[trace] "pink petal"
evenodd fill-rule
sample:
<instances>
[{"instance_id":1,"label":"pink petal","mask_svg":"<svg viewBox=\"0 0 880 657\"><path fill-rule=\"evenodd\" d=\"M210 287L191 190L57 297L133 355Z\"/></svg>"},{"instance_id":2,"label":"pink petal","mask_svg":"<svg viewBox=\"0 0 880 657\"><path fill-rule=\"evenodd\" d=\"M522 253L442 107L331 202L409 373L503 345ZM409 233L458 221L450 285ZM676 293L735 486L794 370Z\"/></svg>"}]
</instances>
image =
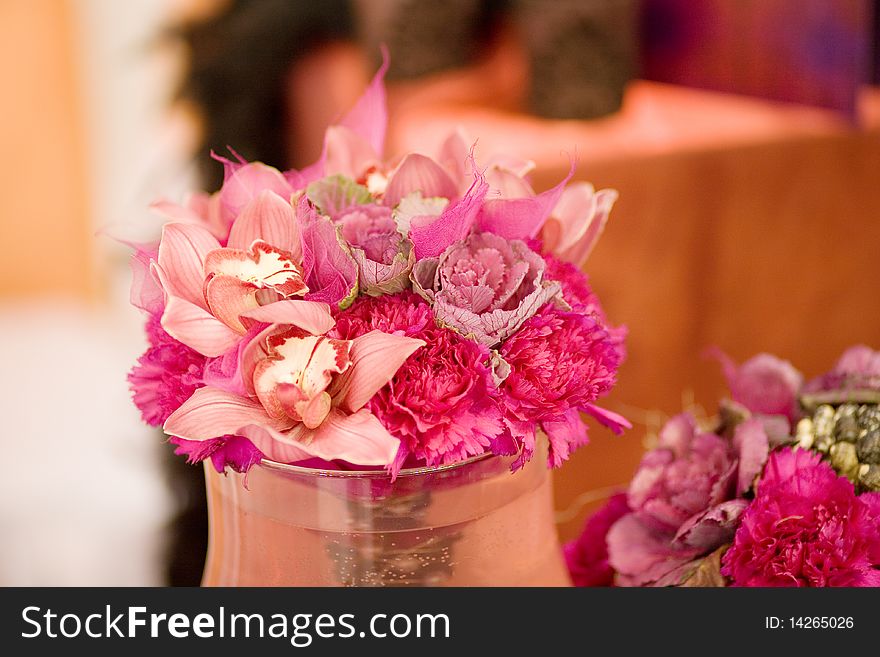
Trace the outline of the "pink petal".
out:
<instances>
[{"instance_id":1,"label":"pink petal","mask_svg":"<svg viewBox=\"0 0 880 657\"><path fill-rule=\"evenodd\" d=\"M183 299L203 308L207 308L203 292L205 278L204 263L207 254L220 246L216 238L206 229L196 225L179 223L169 223L164 226L158 252L158 263L161 269L163 286L169 295Z\"/></svg>"},{"instance_id":2,"label":"pink petal","mask_svg":"<svg viewBox=\"0 0 880 657\"><path fill-rule=\"evenodd\" d=\"M224 160L227 165L227 175L219 195L221 205L223 210L231 220L237 218L245 208L249 204L262 192L267 190L274 192L284 199L290 198L294 190L282 174L277 169L258 162L237 165Z\"/></svg>"},{"instance_id":3,"label":"pink petal","mask_svg":"<svg viewBox=\"0 0 880 657\"><path fill-rule=\"evenodd\" d=\"M292 255L296 262L301 262L301 246L299 230L291 203L268 189L259 193L244 209L232 226L228 242L229 247L248 250L255 240L261 240Z\"/></svg>"},{"instance_id":4,"label":"pink petal","mask_svg":"<svg viewBox=\"0 0 880 657\"><path fill-rule=\"evenodd\" d=\"M548 465L553 468L560 467L569 457L572 452L579 447L585 445L589 442L587 428L576 409L572 409L557 421L545 421L540 424L548 437L550 449L548 456Z\"/></svg>"},{"instance_id":5,"label":"pink petal","mask_svg":"<svg viewBox=\"0 0 880 657\"><path fill-rule=\"evenodd\" d=\"M733 537L743 513L749 505L749 501L742 499L734 499L719 504L693 516L684 522L675 534L674 540L675 544L698 549L703 553L710 551L730 541Z\"/></svg>"},{"instance_id":6,"label":"pink petal","mask_svg":"<svg viewBox=\"0 0 880 657\"><path fill-rule=\"evenodd\" d=\"M439 256L452 244L465 238L473 226L479 214L489 186L482 178L478 177L466 194L454 203L450 203L438 217L414 217L411 222L409 237L413 244L417 260Z\"/></svg>"},{"instance_id":7,"label":"pink petal","mask_svg":"<svg viewBox=\"0 0 880 657\"><path fill-rule=\"evenodd\" d=\"M338 125L328 127L325 136L324 151L314 174L319 178L339 174L355 180L359 180L369 168L380 164L380 157L370 144L351 129Z\"/></svg>"},{"instance_id":8,"label":"pink petal","mask_svg":"<svg viewBox=\"0 0 880 657\"><path fill-rule=\"evenodd\" d=\"M559 222L560 232L557 244L552 249L560 258L581 266L586 260L603 232L611 210L618 197L616 190L606 189L595 193L591 184L581 182L573 184L564 190L560 199L553 210L553 218Z\"/></svg>"},{"instance_id":9,"label":"pink petal","mask_svg":"<svg viewBox=\"0 0 880 657\"><path fill-rule=\"evenodd\" d=\"M592 416L599 422L617 435L621 435L626 430L632 428L632 425L627 419L621 415L597 406L593 404L587 404L582 410Z\"/></svg>"},{"instance_id":10,"label":"pink petal","mask_svg":"<svg viewBox=\"0 0 880 657\"><path fill-rule=\"evenodd\" d=\"M757 418L750 418L737 426L734 432L733 443L739 454L738 478L737 483L737 495L741 495L751 488L756 478L763 469L769 455L770 447L768 437L761 419Z\"/></svg>"},{"instance_id":11,"label":"pink petal","mask_svg":"<svg viewBox=\"0 0 880 657\"><path fill-rule=\"evenodd\" d=\"M388 122L384 78L389 66L388 51L382 48L383 61L367 88L349 112L340 120L340 125L346 127L366 141L378 156L382 156Z\"/></svg>"},{"instance_id":12,"label":"pink petal","mask_svg":"<svg viewBox=\"0 0 880 657\"><path fill-rule=\"evenodd\" d=\"M217 357L236 345L241 336L201 307L176 297L169 297L160 323L166 332L177 340L208 357Z\"/></svg>"},{"instance_id":13,"label":"pink petal","mask_svg":"<svg viewBox=\"0 0 880 657\"><path fill-rule=\"evenodd\" d=\"M616 571L628 577L627 582L637 586L651 583L659 579L671 571L694 558L699 552L693 549L672 549L671 536L653 530L640 521L635 514L628 514L616 522L609 531L606 539L608 547L609 563Z\"/></svg>"},{"instance_id":14,"label":"pink petal","mask_svg":"<svg viewBox=\"0 0 880 657\"><path fill-rule=\"evenodd\" d=\"M242 435L239 430L250 425L266 426L278 430L285 428L285 424L273 421L258 402L210 387L204 387L196 390L190 398L168 418L163 428L167 434L188 440L207 440L227 435Z\"/></svg>"},{"instance_id":15,"label":"pink petal","mask_svg":"<svg viewBox=\"0 0 880 657\"><path fill-rule=\"evenodd\" d=\"M469 144L474 143L466 137L461 129L456 129L443 142L435 160L448 171L453 180L457 181L459 188L463 192L462 185L466 189L469 184L468 175L469 169L468 165L470 150Z\"/></svg>"},{"instance_id":16,"label":"pink petal","mask_svg":"<svg viewBox=\"0 0 880 657\"><path fill-rule=\"evenodd\" d=\"M324 302L334 306L347 307L353 301L358 289L358 267L342 242L337 228L328 217L319 216L303 196L297 208L297 215L302 227L303 259L303 268L308 286L311 291L307 296L308 300Z\"/></svg>"},{"instance_id":17,"label":"pink petal","mask_svg":"<svg viewBox=\"0 0 880 657\"><path fill-rule=\"evenodd\" d=\"M425 345L423 341L403 336L389 334L374 330L353 340L350 355L352 366L345 376L337 378L331 391L340 407L351 412L359 411L381 387L387 384L400 367L415 350Z\"/></svg>"},{"instance_id":18,"label":"pink petal","mask_svg":"<svg viewBox=\"0 0 880 657\"><path fill-rule=\"evenodd\" d=\"M257 288L254 284L243 281L235 277L221 274L212 277L205 287L205 296L210 313L226 325L241 335L248 330L239 317L247 311L258 307L256 296Z\"/></svg>"},{"instance_id":19,"label":"pink petal","mask_svg":"<svg viewBox=\"0 0 880 657\"><path fill-rule=\"evenodd\" d=\"M434 161L426 156L414 153L406 155L394 172L390 176L383 201L386 206L395 207L402 198L413 192L420 191L423 198L438 197L452 199L458 196L458 187L456 183L444 169Z\"/></svg>"},{"instance_id":20,"label":"pink petal","mask_svg":"<svg viewBox=\"0 0 880 657\"><path fill-rule=\"evenodd\" d=\"M497 166L493 166L488 168L485 173L486 179L490 186L489 198L494 199L506 199L531 198L535 196L534 190L525 179L508 169Z\"/></svg>"},{"instance_id":21,"label":"pink petal","mask_svg":"<svg viewBox=\"0 0 880 657\"><path fill-rule=\"evenodd\" d=\"M241 379L247 393L255 396L254 377L255 371L258 363L263 361L269 357L270 351L268 345L268 338L288 330L286 326L271 325L258 333L242 348L239 363L239 368Z\"/></svg>"},{"instance_id":22,"label":"pink petal","mask_svg":"<svg viewBox=\"0 0 880 657\"><path fill-rule=\"evenodd\" d=\"M481 230L491 232L506 238L527 240L536 237L561 196L566 184L574 173L574 162L566 177L554 187L536 196L529 198L501 199L489 198L484 203L478 219L478 224Z\"/></svg>"},{"instance_id":23,"label":"pink petal","mask_svg":"<svg viewBox=\"0 0 880 657\"><path fill-rule=\"evenodd\" d=\"M325 460L340 460L359 465L387 466L393 462L397 453L400 443L369 411L363 409L349 416L339 413L331 413L316 431L311 441L306 448L312 455Z\"/></svg>"},{"instance_id":24,"label":"pink petal","mask_svg":"<svg viewBox=\"0 0 880 657\"><path fill-rule=\"evenodd\" d=\"M139 249L131 258L130 265L132 276L132 281L130 293L130 301L134 306L151 314L161 313L165 303L165 294L157 276L153 270L152 264L153 260L150 254Z\"/></svg>"},{"instance_id":25,"label":"pink petal","mask_svg":"<svg viewBox=\"0 0 880 657\"><path fill-rule=\"evenodd\" d=\"M258 307L247 311L241 314L245 317L257 321L272 324L287 324L299 327L314 335L322 335L331 329L335 323L330 313L330 307L325 303L300 300L282 300L277 302Z\"/></svg>"}]
</instances>

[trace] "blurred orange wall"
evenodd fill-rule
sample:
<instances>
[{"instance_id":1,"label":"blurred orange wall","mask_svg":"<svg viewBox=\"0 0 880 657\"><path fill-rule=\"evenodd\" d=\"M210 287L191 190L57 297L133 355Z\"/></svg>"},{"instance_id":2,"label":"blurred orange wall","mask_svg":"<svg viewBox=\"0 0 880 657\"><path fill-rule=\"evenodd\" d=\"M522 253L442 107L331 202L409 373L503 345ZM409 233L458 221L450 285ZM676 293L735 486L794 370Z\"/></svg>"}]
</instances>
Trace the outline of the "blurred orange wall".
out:
<instances>
[{"instance_id":1,"label":"blurred orange wall","mask_svg":"<svg viewBox=\"0 0 880 657\"><path fill-rule=\"evenodd\" d=\"M5 248L0 264L0 297L28 297L39 295L89 296L93 287L92 258L93 233L89 210L86 145L82 101L79 95L78 66L72 3L62 0L0 0L0 87L3 91L0 107L0 197L4 203L0 223L0 242Z\"/></svg>"}]
</instances>

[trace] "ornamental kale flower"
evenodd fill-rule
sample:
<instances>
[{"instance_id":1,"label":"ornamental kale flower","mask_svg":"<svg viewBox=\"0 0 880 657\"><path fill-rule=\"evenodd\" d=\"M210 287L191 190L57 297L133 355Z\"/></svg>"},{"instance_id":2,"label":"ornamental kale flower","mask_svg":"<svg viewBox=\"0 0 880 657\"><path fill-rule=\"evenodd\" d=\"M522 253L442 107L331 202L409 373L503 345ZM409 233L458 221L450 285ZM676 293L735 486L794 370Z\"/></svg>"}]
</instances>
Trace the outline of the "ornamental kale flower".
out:
<instances>
[{"instance_id":1,"label":"ornamental kale flower","mask_svg":"<svg viewBox=\"0 0 880 657\"><path fill-rule=\"evenodd\" d=\"M743 515L732 546L723 557L722 573L731 578L735 586L880 586L880 493L867 493L857 497L852 484L844 477L838 477L828 463L821 461L821 455L805 450L782 449L771 455L754 501Z\"/></svg>"},{"instance_id":2,"label":"ornamental kale flower","mask_svg":"<svg viewBox=\"0 0 880 657\"><path fill-rule=\"evenodd\" d=\"M610 498L606 505L588 519L580 536L564 546L564 557L574 585L580 587L606 587L614 585L614 572L609 563L606 536L611 527L623 516L630 512L625 494L617 494Z\"/></svg>"},{"instance_id":3,"label":"ornamental kale flower","mask_svg":"<svg viewBox=\"0 0 880 657\"><path fill-rule=\"evenodd\" d=\"M492 233L475 233L447 248L440 257L423 259L416 263L413 272L414 289L432 304L434 313L439 322L489 347L493 347L510 336L543 305L559 293L560 283L544 280L546 264L541 256L533 251L521 240L508 240Z\"/></svg>"},{"instance_id":4,"label":"ornamental kale flower","mask_svg":"<svg viewBox=\"0 0 880 657\"><path fill-rule=\"evenodd\" d=\"M401 444L393 469L398 470L408 461L433 466L455 462L491 449L500 450L505 433L496 389L488 363L490 356L487 348L448 329L436 326L430 306L412 293L398 296L384 296L373 299L364 298L339 315L336 330L341 337L351 339L380 326L389 333L400 333L423 341L425 346L410 356L387 385L380 389L368 404L369 409Z\"/></svg>"},{"instance_id":5,"label":"ornamental kale flower","mask_svg":"<svg viewBox=\"0 0 880 657\"><path fill-rule=\"evenodd\" d=\"M141 412L144 421L151 426L161 426L173 412L185 402L202 383L202 378L207 359L196 351L172 338L160 325L161 312L148 318L146 329L149 346L128 375L134 403Z\"/></svg>"},{"instance_id":6,"label":"ornamental kale flower","mask_svg":"<svg viewBox=\"0 0 880 657\"><path fill-rule=\"evenodd\" d=\"M587 430L580 417L580 411L589 413L616 431L629 425L623 418L595 406L593 402L608 392L615 383L621 354L616 342L596 317L561 311L548 304L501 346L500 355L510 370L502 385L509 417L508 424L513 434L523 445L523 463L529 459L534 449L536 425L540 424L550 440L549 463L557 468L575 448L587 443Z\"/></svg>"},{"instance_id":7,"label":"ornamental kale flower","mask_svg":"<svg viewBox=\"0 0 880 657\"><path fill-rule=\"evenodd\" d=\"M805 389L809 392L815 392L833 390L869 389L880 390L880 351L875 351L865 345L859 345L847 349L830 372L809 382Z\"/></svg>"},{"instance_id":8,"label":"ornamental kale flower","mask_svg":"<svg viewBox=\"0 0 880 657\"><path fill-rule=\"evenodd\" d=\"M713 350L712 354L720 360L733 400L743 405L751 412L758 415L780 415L786 417L792 423L796 422L799 416L797 398L803 383L803 376L791 364L772 355L764 353L755 356L738 366L730 357L717 350Z\"/></svg>"},{"instance_id":9,"label":"ornamental kale flower","mask_svg":"<svg viewBox=\"0 0 880 657\"><path fill-rule=\"evenodd\" d=\"M348 242L359 271L359 284L361 292L374 296L400 292L409 286L409 276L415 257L411 242L399 233L390 208L373 204L365 204L352 207L342 213L337 222L341 227L343 237Z\"/></svg>"},{"instance_id":10,"label":"ornamental kale flower","mask_svg":"<svg viewBox=\"0 0 880 657\"><path fill-rule=\"evenodd\" d=\"M618 573L621 585L679 584L696 566L700 558L730 541L747 502L738 496L747 490L766 461L768 440L760 420L750 419L738 426L731 441L711 433L699 432L693 417L684 413L669 421L661 431L658 446L645 455L628 491L628 503L633 512L620 519L608 533L609 561Z\"/></svg>"}]
</instances>

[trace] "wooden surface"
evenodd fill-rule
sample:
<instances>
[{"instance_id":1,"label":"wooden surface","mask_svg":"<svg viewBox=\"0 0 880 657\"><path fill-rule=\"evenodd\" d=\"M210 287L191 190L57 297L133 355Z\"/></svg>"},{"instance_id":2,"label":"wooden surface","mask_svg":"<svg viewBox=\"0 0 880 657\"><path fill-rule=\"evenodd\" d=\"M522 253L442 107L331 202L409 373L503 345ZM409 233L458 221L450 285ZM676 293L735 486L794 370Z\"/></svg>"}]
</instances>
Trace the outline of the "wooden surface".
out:
<instances>
[{"instance_id":1,"label":"wooden surface","mask_svg":"<svg viewBox=\"0 0 880 657\"><path fill-rule=\"evenodd\" d=\"M580 494L627 482L638 462L646 438L662 419L681 410L691 398L711 412L725 387L717 364L704 358L704 349L715 344L740 361L762 350L790 359L810 377L827 369L846 346L860 341L880 347L880 299L875 288L880 276L880 140L876 96L865 100L863 128L854 128L828 112L705 92L644 84L622 113L603 123L545 122L535 119L471 109L436 108L406 117L395 136L401 149L419 133L413 128L421 122L423 140L455 120L479 138L484 153L502 147L537 160L539 176L534 185L543 189L561 179L569 164L559 153L576 149L580 159L576 177L619 190L620 198L608 227L586 267L611 319L629 325L629 359L621 370L619 386L606 405L631 417L637 426L620 439L594 425L591 443L556 474L557 510L575 506L560 525L563 538L575 535L594 503L578 508Z\"/></svg>"}]
</instances>

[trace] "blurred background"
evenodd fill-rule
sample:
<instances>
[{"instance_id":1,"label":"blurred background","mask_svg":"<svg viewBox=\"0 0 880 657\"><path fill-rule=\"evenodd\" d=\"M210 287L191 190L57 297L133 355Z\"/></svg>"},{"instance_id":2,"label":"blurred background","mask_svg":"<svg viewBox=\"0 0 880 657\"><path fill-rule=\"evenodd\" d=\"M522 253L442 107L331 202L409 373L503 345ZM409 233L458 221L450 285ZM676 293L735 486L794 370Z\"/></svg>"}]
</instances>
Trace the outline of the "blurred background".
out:
<instances>
[{"instance_id":1,"label":"blurred background","mask_svg":"<svg viewBox=\"0 0 880 657\"><path fill-rule=\"evenodd\" d=\"M197 583L205 548L201 470L174 460L159 434L141 425L124 376L144 347L140 315L128 305L128 253L106 234L140 240L156 236L161 221L146 208L157 197L179 200L189 189L218 187L222 171L207 155L231 145L244 156L285 168L306 165L319 154L323 129L355 100L377 67L380 42L390 48L388 154L431 147L457 125L479 141L478 152L506 151L536 161L535 189L549 188L566 174L571 153L578 157L577 177L621 192L610 224L586 267L612 321L630 326L629 357L608 407L628 415L636 427L618 439L595 427L591 443L555 476L561 538L572 538L596 503L630 478L644 446L665 419L685 406L712 410L724 387L718 366L702 357L706 347L717 345L739 361L765 350L789 359L810 376L820 373L851 343L880 344L880 67L878 1L860 0L349 0L0 0L0 196L5 204L0 221L0 411L6 423L0 439L5 465L0 484L0 585Z\"/></svg>"}]
</instances>

